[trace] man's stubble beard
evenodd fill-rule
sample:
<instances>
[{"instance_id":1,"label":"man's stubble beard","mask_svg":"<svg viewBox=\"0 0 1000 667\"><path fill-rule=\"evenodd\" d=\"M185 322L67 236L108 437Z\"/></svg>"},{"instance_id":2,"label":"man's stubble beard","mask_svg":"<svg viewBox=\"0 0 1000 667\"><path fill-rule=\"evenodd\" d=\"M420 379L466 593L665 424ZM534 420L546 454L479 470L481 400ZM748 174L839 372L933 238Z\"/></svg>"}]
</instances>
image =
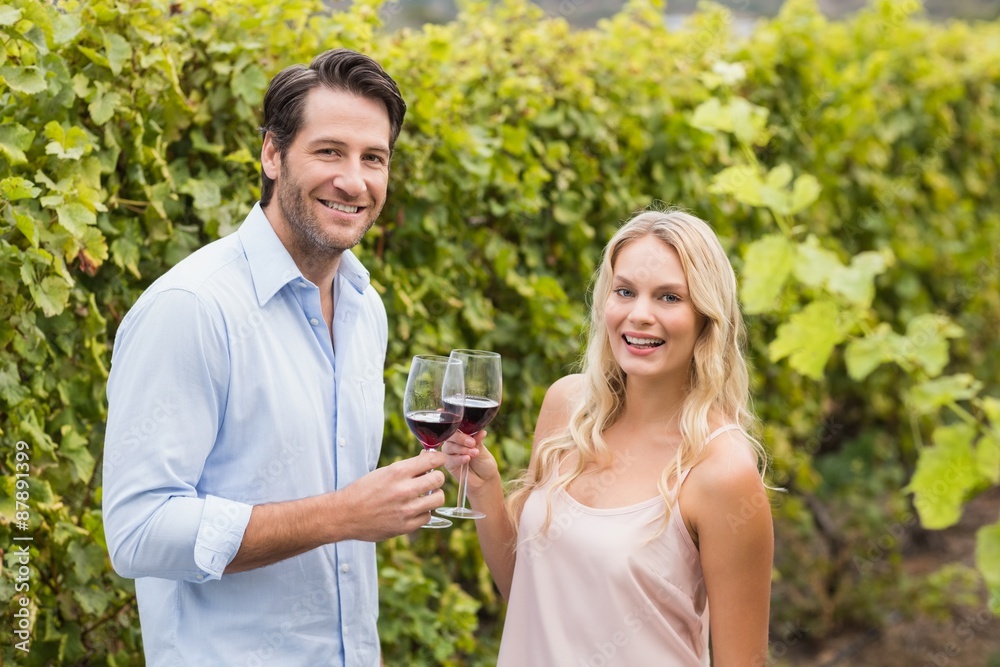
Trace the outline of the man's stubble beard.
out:
<instances>
[{"instance_id":1,"label":"man's stubble beard","mask_svg":"<svg viewBox=\"0 0 1000 667\"><path fill-rule=\"evenodd\" d=\"M307 204L309 198L289 175L283 163L280 174L285 187L276 187L276 196L280 214L285 221L291 236L291 242L301 257L309 257L312 261L337 260L343 252L358 245L368 231L374 224L381 212L382 206L375 210L368 223L353 241L346 244L339 243L325 235L315 216L308 211Z\"/></svg>"}]
</instances>

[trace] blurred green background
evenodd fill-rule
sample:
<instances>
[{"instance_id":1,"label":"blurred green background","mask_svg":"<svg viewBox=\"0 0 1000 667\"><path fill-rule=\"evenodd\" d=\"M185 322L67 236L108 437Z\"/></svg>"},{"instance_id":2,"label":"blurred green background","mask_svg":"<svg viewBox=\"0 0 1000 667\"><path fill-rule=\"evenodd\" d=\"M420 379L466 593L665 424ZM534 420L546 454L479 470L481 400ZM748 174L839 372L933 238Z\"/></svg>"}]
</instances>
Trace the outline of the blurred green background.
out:
<instances>
[{"instance_id":1,"label":"blurred green background","mask_svg":"<svg viewBox=\"0 0 1000 667\"><path fill-rule=\"evenodd\" d=\"M101 463L109 350L121 318L151 281L200 246L232 231L259 195L260 102L270 76L331 46L355 47L378 58L399 83L410 109L393 160L388 207L358 250L387 306L390 328L383 464L415 452L399 410L411 354L470 347L495 349L504 355L505 397L491 441L507 477L526 464L536 414L547 385L573 368L582 350L589 281L604 242L629 213L657 201L681 205L712 223L737 269L749 331L755 400L779 493L772 496L777 539L771 622L772 649L776 665L998 665L1000 656L1000 340L1000 30L995 3L950 3L954 18L908 0L878 0L845 14L806 0L789 0L749 23L727 6L704 3L681 21L674 16L690 5L566 0L543 7L521 0L434 5L416 2L223 0L211 2L12 0L0 6L0 402L0 548L5 550L0 590L8 620L21 605L13 538L21 534L15 470L29 447L31 653L1 646L4 665L142 665L132 584L111 573L101 523ZM381 635L387 665L491 665L505 612L482 561L471 524L424 532L380 544Z\"/></svg>"}]
</instances>

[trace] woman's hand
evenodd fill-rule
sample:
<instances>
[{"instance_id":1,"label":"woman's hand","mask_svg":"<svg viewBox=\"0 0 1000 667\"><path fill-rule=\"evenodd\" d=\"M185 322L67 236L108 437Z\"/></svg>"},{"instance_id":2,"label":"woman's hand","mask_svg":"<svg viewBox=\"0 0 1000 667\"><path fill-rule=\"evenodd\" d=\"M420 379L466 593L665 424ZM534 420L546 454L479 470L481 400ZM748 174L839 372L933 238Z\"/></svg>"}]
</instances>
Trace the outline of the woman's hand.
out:
<instances>
[{"instance_id":1,"label":"woman's hand","mask_svg":"<svg viewBox=\"0 0 1000 667\"><path fill-rule=\"evenodd\" d=\"M487 431L481 431L474 436L467 436L461 432L457 432L445 442L441 449L447 456L445 466L457 480L462 465L469 464L469 474L467 484L467 493L474 496L478 490L491 481L499 479L498 465L495 459L483 444Z\"/></svg>"}]
</instances>

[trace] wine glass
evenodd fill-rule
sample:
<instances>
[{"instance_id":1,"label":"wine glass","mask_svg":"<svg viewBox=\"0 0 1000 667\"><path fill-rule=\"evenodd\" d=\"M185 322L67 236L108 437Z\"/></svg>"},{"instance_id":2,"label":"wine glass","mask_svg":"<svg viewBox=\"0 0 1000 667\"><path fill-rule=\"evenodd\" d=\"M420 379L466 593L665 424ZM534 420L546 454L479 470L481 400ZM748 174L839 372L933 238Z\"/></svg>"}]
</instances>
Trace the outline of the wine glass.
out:
<instances>
[{"instance_id":1,"label":"wine glass","mask_svg":"<svg viewBox=\"0 0 1000 667\"><path fill-rule=\"evenodd\" d=\"M465 380L464 411L459 430L469 436L475 435L491 422L498 412L502 398L502 384L501 357L498 353L480 350L456 349L451 352L450 358L459 360L463 363ZM466 508L467 484L469 469L468 463L461 467L458 477L459 485L457 507L443 507L436 510L438 514L455 518L467 518L478 519L486 517L482 512Z\"/></svg>"},{"instance_id":2,"label":"wine glass","mask_svg":"<svg viewBox=\"0 0 1000 667\"><path fill-rule=\"evenodd\" d=\"M442 356L426 355L415 355L412 361L408 376L403 402L404 418L409 428L421 443L423 451L437 449L457 430L463 416L464 400L464 374L461 360ZM432 516L431 520L422 528L444 528L452 525L451 521Z\"/></svg>"}]
</instances>

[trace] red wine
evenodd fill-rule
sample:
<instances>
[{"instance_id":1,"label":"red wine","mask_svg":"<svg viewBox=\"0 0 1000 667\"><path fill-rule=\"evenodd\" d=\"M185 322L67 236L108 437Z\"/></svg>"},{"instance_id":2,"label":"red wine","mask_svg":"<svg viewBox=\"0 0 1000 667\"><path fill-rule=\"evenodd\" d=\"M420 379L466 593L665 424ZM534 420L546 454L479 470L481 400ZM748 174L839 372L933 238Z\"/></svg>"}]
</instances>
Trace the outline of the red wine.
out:
<instances>
[{"instance_id":1,"label":"red wine","mask_svg":"<svg viewBox=\"0 0 1000 667\"><path fill-rule=\"evenodd\" d=\"M428 410L408 412L405 416L405 421L412 432L426 449L435 449L457 431L461 419L456 413Z\"/></svg>"},{"instance_id":2,"label":"red wine","mask_svg":"<svg viewBox=\"0 0 1000 667\"><path fill-rule=\"evenodd\" d=\"M477 433L490 423L499 411L500 402L480 396L473 396L469 395L463 400L464 410L459 430L468 435L473 435ZM450 409L459 407L454 403L449 403L446 399L445 406Z\"/></svg>"}]
</instances>

